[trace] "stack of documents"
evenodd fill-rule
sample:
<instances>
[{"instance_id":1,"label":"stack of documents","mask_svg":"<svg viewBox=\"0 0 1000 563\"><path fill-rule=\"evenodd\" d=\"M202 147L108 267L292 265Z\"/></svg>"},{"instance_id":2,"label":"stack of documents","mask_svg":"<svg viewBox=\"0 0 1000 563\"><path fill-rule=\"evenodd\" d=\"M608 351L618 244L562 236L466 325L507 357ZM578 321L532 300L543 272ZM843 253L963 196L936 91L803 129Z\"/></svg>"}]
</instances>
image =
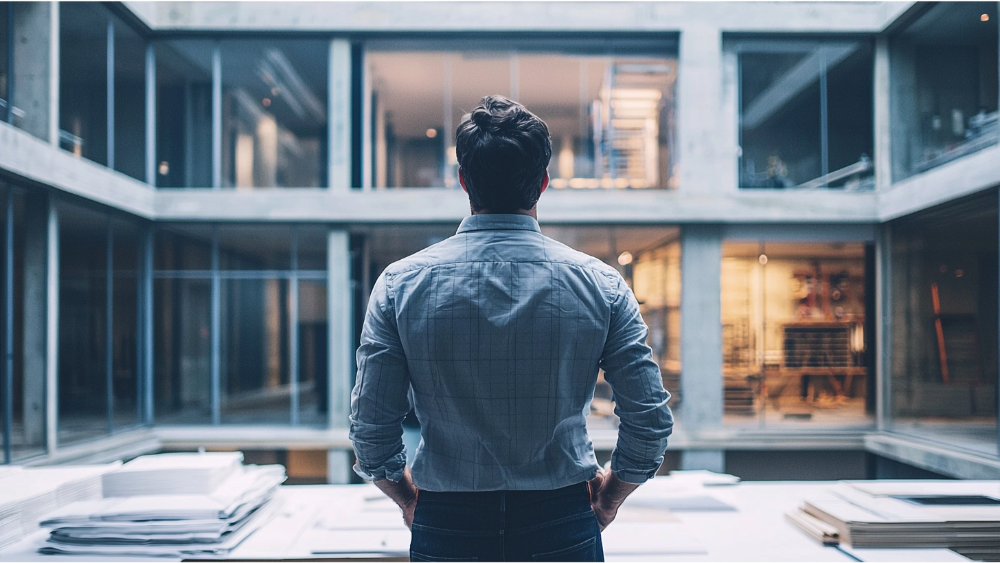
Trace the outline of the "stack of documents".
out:
<instances>
[{"instance_id":1,"label":"stack of documents","mask_svg":"<svg viewBox=\"0 0 1000 563\"><path fill-rule=\"evenodd\" d=\"M844 542L855 548L949 548L962 553L1000 553L1000 481L876 481L872 482L843 482L831 488L827 497L806 500L799 510L788 515L789 520L811 536L825 543Z\"/></svg>"},{"instance_id":2,"label":"stack of documents","mask_svg":"<svg viewBox=\"0 0 1000 563\"><path fill-rule=\"evenodd\" d=\"M16 542L37 529L40 519L46 514L75 501L101 498L101 475L120 467L119 463L96 466L56 467L35 469L7 468L0 474L0 549Z\"/></svg>"},{"instance_id":3,"label":"stack of documents","mask_svg":"<svg viewBox=\"0 0 1000 563\"><path fill-rule=\"evenodd\" d=\"M133 476L113 492L120 494L128 486L142 494L119 496L74 503L51 513L40 524L51 530L49 538L38 551L43 554L87 556L168 556L180 558L224 556L269 519L277 509L277 503L272 500L279 486L286 479L283 466L237 466L209 494L160 494L154 481L145 482ZM215 464L196 459L186 469L177 459L166 457L163 466L190 475ZM140 465L147 478L156 474L156 461L146 460ZM175 491L179 485L172 484L163 488ZM202 485L195 483L190 490L196 490Z\"/></svg>"},{"instance_id":4,"label":"stack of documents","mask_svg":"<svg viewBox=\"0 0 1000 563\"><path fill-rule=\"evenodd\" d=\"M214 452L210 453L175 453L141 456L127 463L117 471L105 475L103 481L103 496L108 497L122 497L148 494L152 491L159 495L182 494L209 494L214 490L235 471L241 467L243 456L241 452Z\"/></svg>"}]
</instances>

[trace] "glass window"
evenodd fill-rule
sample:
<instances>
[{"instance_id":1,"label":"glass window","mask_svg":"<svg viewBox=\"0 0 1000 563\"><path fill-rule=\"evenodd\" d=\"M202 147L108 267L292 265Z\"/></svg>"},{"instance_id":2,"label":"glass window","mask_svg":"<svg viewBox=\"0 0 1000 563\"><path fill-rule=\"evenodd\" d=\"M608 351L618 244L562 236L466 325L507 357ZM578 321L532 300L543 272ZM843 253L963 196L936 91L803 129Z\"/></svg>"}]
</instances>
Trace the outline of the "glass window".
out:
<instances>
[{"instance_id":1,"label":"glass window","mask_svg":"<svg viewBox=\"0 0 1000 563\"><path fill-rule=\"evenodd\" d=\"M165 278L154 280L154 381L155 415L157 423L207 424L211 423L211 281L207 279L185 279Z\"/></svg>"},{"instance_id":2,"label":"glass window","mask_svg":"<svg viewBox=\"0 0 1000 563\"><path fill-rule=\"evenodd\" d=\"M172 226L158 228L155 235L154 269L158 271L183 271L187 270L208 271L212 269L212 228L206 226L170 225Z\"/></svg>"},{"instance_id":3,"label":"glass window","mask_svg":"<svg viewBox=\"0 0 1000 563\"><path fill-rule=\"evenodd\" d=\"M327 101L327 83L329 42L324 41L292 40L286 41L225 41L221 43L223 97L222 117L223 139L222 154L223 186L237 188L278 187L318 187L326 185Z\"/></svg>"},{"instance_id":4,"label":"glass window","mask_svg":"<svg viewBox=\"0 0 1000 563\"><path fill-rule=\"evenodd\" d=\"M307 425L323 425L327 424L328 382L328 328L327 285L325 280L303 280L299 282L298 299L298 389L299 423Z\"/></svg>"},{"instance_id":5,"label":"glass window","mask_svg":"<svg viewBox=\"0 0 1000 563\"><path fill-rule=\"evenodd\" d=\"M7 121L10 103L10 71L9 64L12 45L12 38L10 35L13 11L13 2L0 2L0 121Z\"/></svg>"},{"instance_id":6,"label":"glass window","mask_svg":"<svg viewBox=\"0 0 1000 563\"><path fill-rule=\"evenodd\" d=\"M953 446L997 455L998 278L998 198L995 189L986 194L926 211L891 223L892 235L892 409L894 429L945 442Z\"/></svg>"},{"instance_id":7,"label":"glass window","mask_svg":"<svg viewBox=\"0 0 1000 563\"><path fill-rule=\"evenodd\" d=\"M59 110L60 130L60 145L74 154L107 166L108 146L107 126L108 120L107 87L108 15L105 8L97 3L83 2L60 3L60 106Z\"/></svg>"},{"instance_id":8,"label":"glass window","mask_svg":"<svg viewBox=\"0 0 1000 563\"><path fill-rule=\"evenodd\" d=\"M118 171L145 182L146 134L145 87L146 79L146 40L118 18L112 17L114 29L114 168Z\"/></svg>"},{"instance_id":9,"label":"glass window","mask_svg":"<svg viewBox=\"0 0 1000 563\"><path fill-rule=\"evenodd\" d=\"M547 122L553 142L553 155L549 169L553 188L673 188L674 149L672 145L674 125L676 58L669 55L673 48L642 46L597 54L572 54L573 49L482 44L459 50L437 50L425 44L398 51L399 45L372 46L366 56L371 108L371 186L378 187L458 187L454 132L462 119L485 95L499 94L516 99ZM659 55L643 56L644 51Z\"/></svg>"},{"instance_id":10,"label":"glass window","mask_svg":"<svg viewBox=\"0 0 1000 563\"><path fill-rule=\"evenodd\" d=\"M873 250L862 243L818 243L728 242L723 245L721 292L724 396L724 419L727 424L759 426L853 426L870 424L873 411L871 369L872 351L865 334L872 335L871 320L866 316L868 288L867 263Z\"/></svg>"},{"instance_id":11,"label":"glass window","mask_svg":"<svg viewBox=\"0 0 1000 563\"><path fill-rule=\"evenodd\" d=\"M255 225L239 225L218 227L219 257L220 268L224 270L287 270L291 269L292 229L287 226Z\"/></svg>"},{"instance_id":12,"label":"glass window","mask_svg":"<svg viewBox=\"0 0 1000 563\"><path fill-rule=\"evenodd\" d=\"M59 432L59 443L69 443L105 434L109 431L108 413L109 409L106 361L107 344L108 232L106 215L78 208L66 206L60 210L59 295L59 360L58 364Z\"/></svg>"},{"instance_id":13,"label":"glass window","mask_svg":"<svg viewBox=\"0 0 1000 563\"><path fill-rule=\"evenodd\" d=\"M740 186L744 188L820 188L871 189L874 185L872 160L873 56L870 42L809 42L785 40L756 40L738 43L740 98Z\"/></svg>"},{"instance_id":14,"label":"glass window","mask_svg":"<svg viewBox=\"0 0 1000 563\"><path fill-rule=\"evenodd\" d=\"M141 422L139 407L141 403L138 368L140 361L138 345L139 264L141 232L134 224L117 220L113 224L113 246L112 361L113 427L127 427Z\"/></svg>"},{"instance_id":15,"label":"glass window","mask_svg":"<svg viewBox=\"0 0 1000 563\"><path fill-rule=\"evenodd\" d=\"M998 135L998 6L996 2L938 3L892 39L891 58L893 115L893 178L899 180L997 143Z\"/></svg>"},{"instance_id":16,"label":"glass window","mask_svg":"<svg viewBox=\"0 0 1000 563\"><path fill-rule=\"evenodd\" d=\"M158 41L155 45L156 71L156 132L157 138L156 187L212 187L212 42L199 40Z\"/></svg>"}]
</instances>

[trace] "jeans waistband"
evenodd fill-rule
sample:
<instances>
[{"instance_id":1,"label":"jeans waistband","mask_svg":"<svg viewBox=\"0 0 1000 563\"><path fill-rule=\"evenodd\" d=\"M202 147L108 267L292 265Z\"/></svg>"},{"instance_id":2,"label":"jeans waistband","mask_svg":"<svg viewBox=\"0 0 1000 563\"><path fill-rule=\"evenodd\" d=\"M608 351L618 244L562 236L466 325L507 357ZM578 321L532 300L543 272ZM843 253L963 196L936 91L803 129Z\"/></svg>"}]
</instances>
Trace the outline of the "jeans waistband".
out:
<instances>
[{"instance_id":1,"label":"jeans waistband","mask_svg":"<svg viewBox=\"0 0 1000 563\"><path fill-rule=\"evenodd\" d=\"M584 496L589 500L590 492L589 483L585 481L557 489L543 490L508 490L486 491L461 491L455 492L419 491L418 499L421 501L472 504L491 504L501 499L510 502L516 502L522 499L534 502L565 497Z\"/></svg>"}]
</instances>

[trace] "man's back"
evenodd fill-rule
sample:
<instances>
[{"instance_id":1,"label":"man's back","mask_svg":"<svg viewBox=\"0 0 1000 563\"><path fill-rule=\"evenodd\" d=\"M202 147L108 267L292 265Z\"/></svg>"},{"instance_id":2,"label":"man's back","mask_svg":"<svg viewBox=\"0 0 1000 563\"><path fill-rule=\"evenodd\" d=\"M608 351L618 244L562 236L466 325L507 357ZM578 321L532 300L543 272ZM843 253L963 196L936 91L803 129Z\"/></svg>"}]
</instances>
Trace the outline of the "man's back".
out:
<instances>
[{"instance_id":1,"label":"man's back","mask_svg":"<svg viewBox=\"0 0 1000 563\"><path fill-rule=\"evenodd\" d=\"M585 413L592 398L618 284L618 274L611 267L541 235L533 218L520 215L481 215L466 220L457 235L386 269L385 280L406 359L423 440L414 457L413 474L418 488L433 490L553 489L592 478L597 463L586 432Z\"/></svg>"}]
</instances>

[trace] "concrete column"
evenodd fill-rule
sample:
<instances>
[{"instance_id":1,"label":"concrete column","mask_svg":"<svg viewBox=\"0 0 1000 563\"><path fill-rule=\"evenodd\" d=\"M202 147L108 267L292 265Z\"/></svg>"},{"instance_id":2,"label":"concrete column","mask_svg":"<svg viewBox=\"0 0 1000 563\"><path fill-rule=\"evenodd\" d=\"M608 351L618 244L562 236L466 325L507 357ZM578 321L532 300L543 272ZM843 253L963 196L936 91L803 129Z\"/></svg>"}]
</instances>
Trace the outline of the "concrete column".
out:
<instances>
[{"instance_id":1,"label":"concrete column","mask_svg":"<svg viewBox=\"0 0 1000 563\"><path fill-rule=\"evenodd\" d=\"M45 253L47 262L46 273L46 298L45 387L46 407L45 411L46 421L46 450L51 456L57 449L58 399L58 357L59 281L59 217L56 206L50 203L48 209L46 226L47 230L46 242L48 247Z\"/></svg>"},{"instance_id":2,"label":"concrete column","mask_svg":"<svg viewBox=\"0 0 1000 563\"><path fill-rule=\"evenodd\" d=\"M892 421L891 411L892 383L892 356L893 330L892 293L891 228L887 223L877 226L875 256L876 320L876 428L880 431L890 430Z\"/></svg>"},{"instance_id":3,"label":"concrete column","mask_svg":"<svg viewBox=\"0 0 1000 563\"><path fill-rule=\"evenodd\" d=\"M873 79L874 87L874 114L873 125L874 153L873 158L875 166L876 189L881 190L889 188L892 182L892 165L891 146L892 134L890 122L890 71L888 37L881 36L876 39L874 58L874 75Z\"/></svg>"},{"instance_id":4,"label":"concrete column","mask_svg":"<svg viewBox=\"0 0 1000 563\"><path fill-rule=\"evenodd\" d=\"M736 165L732 131L724 125L732 120L726 116L723 100L723 62L720 30L714 27L695 25L684 29L680 36L677 89L679 189L683 191L718 192L735 188L732 172L726 173L727 167L735 169Z\"/></svg>"},{"instance_id":5,"label":"concrete column","mask_svg":"<svg viewBox=\"0 0 1000 563\"><path fill-rule=\"evenodd\" d=\"M47 258L48 228L48 197L41 193L32 192L25 196L24 221L24 246L23 285L24 289L23 342L23 404L24 440L31 445L41 445L45 444L46 361Z\"/></svg>"},{"instance_id":6,"label":"concrete column","mask_svg":"<svg viewBox=\"0 0 1000 563\"><path fill-rule=\"evenodd\" d=\"M334 189L349 189L351 182L351 164L352 160L351 147L351 85L352 63L350 42L345 39L333 39L330 46L329 79L329 145L328 166L329 188Z\"/></svg>"},{"instance_id":7,"label":"concrete column","mask_svg":"<svg viewBox=\"0 0 1000 563\"><path fill-rule=\"evenodd\" d=\"M54 2L15 2L14 8L13 68L11 73L13 77L13 91L11 96L15 109L15 124L35 136L48 141L50 133L50 98L53 92L50 82L50 54L53 47L51 30L56 29L52 24L53 6L58 4Z\"/></svg>"},{"instance_id":8,"label":"concrete column","mask_svg":"<svg viewBox=\"0 0 1000 563\"><path fill-rule=\"evenodd\" d=\"M355 370L351 315L352 310L351 269L349 234L346 230L331 230L328 234L328 359L329 363L328 412L330 428L346 431L349 427L351 381ZM349 483L352 459L349 450L328 450L328 483Z\"/></svg>"},{"instance_id":9,"label":"concrete column","mask_svg":"<svg viewBox=\"0 0 1000 563\"><path fill-rule=\"evenodd\" d=\"M722 229L716 225L688 225L682 227L681 240L681 292L681 399L678 410L679 427L689 434L722 426L723 400L721 323L721 259Z\"/></svg>"}]
</instances>

